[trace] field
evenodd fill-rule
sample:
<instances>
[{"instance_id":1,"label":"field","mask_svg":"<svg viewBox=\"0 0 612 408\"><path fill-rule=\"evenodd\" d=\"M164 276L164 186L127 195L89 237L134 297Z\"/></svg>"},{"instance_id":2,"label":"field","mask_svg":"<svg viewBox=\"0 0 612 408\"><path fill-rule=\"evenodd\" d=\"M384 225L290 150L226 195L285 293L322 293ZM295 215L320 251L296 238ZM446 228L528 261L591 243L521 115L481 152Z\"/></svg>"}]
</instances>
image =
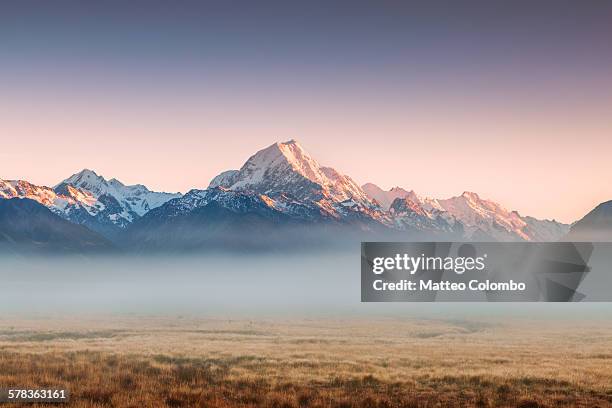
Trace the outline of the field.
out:
<instances>
[{"instance_id":1,"label":"field","mask_svg":"<svg viewBox=\"0 0 612 408\"><path fill-rule=\"evenodd\" d=\"M559 406L612 407L612 321L468 321L401 319L361 319L241 320L137 317L72 319L8 319L0 319L0 387L67 387L71 394L71 407L372 407L555 407Z\"/></svg>"}]
</instances>

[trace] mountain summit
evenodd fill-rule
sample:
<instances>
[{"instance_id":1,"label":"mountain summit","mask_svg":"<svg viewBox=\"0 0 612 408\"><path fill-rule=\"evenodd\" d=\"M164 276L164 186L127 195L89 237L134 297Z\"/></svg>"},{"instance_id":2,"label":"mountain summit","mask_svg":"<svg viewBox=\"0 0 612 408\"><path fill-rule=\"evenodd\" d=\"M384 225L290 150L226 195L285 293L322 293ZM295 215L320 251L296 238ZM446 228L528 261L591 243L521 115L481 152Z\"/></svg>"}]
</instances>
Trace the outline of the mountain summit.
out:
<instances>
[{"instance_id":1,"label":"mountain summit","mask_svg":"<svg viewBox=\"0 0 612 408\"><path fill-rule=\"evenodd\" d=\"M71 176L54 187L55 191L67 191L66 186L71 186L90 193L97 199L107 195L107 200L113 198L121 208L121 212L117 213L118 217L122 218L129 222L143 215L152 209L158 207L167 201L180 196L180 194L176 194L161 192L153 192L143 185L140 184L127 186L115 178L108 180L89 169L85 169Z\"/></svg>"},{"instance_id":2,"label":"mountain summit","mask_svg":"<svg viewBox=\"0 0 612 408\"><path fill-rule=\"evenodd\" d=\"M461 195L445 199L425 198L397 186L387 192L374 184L368 183L362 187L373 198L385 206L390 202L390 211L394 218L395 224L400 226L413 225L420 229L427 229L448 230L451 225L454 229L457 223L461 224L464 231L464 236L469 239L511 241L515 240L556 241L566 234L569 226L550 220L541 220L531 217L523 217L518 212L508 210L501 205L493 201L481 198L477 193L465 191Z\"/></svg>"},{"instance_id":3,"label":"mountain summit","mask_svg":"<svg viewBox=\"0 0 612 408\"><path fill-rule=\"evenodd\" d=\"M297 141L292 140L282 143L276 143L257 152L247 160L240 170L232 170L221 173L211 181L209 188L221 187L235 191L250 191L267 195L273 198L279 194L285 194L304 202L313 203L320 207L322 211L334 214L342 213L348 207L370 210L374 209L375 205L361 188L350 178L329 167L323 167L303 149Z\"/></svg>"},{"instance_id":4,"label":"mountain summit","mask_svg":"<svg viewBox=\"0 0 612 408\"><path fill-rule=\"evenodd\" d=\"M252 248L309 245L330 246L332 242L350 244L366 240L410 240L555 241L567 234L568 226L552 220L541 220L521 215L473 192L465 192L458 196L445 199L423 197L413 191L397 187L386 191L371 183L360 187L349 177L330 167L321 166L295 139L273 144L252 154L239 170L224 171L214 178L206 190L193 189L184 195L150 191L145 185L126 185L114 178L108 180L94 171L85 169L68 177L53 188L38 186L22 180L0 181L0 199L24 198L36 201L64 220L87 227L117 244L138 249L202 249L216 247L231 247ZM608 219L609 207L607 203L589 217L595 220L584 224L589 227Z\"/></svg>"},{"instance_id":5,"label":"mountain summit","mask_svg":"<svg viewBox=\"0 0 612 408\"><path fill-rule=\"evenodd\" d=\"M404 198L408 197L412 193L400 187L394 187L387 191L384 190L375 184L371 183L367 183L362 186L363 191L372 199L376 200L381 206L384 210L389 210L395 199L400 198Z\"/></svg>"},{"instance_id":6,"label":"mountain summit","mask_svg":"<svg viewBox=\"0 0 612 408\"><path fill-rule=\"evenodd\" d=\"M0 198L8 199L15 198L25 198L33 200L46 207L55 214L73 223L83 225L109 238L113 237L132 222L154 208L158 207L170 199L177 198L181 194L175 194L154 192L142 185L127 186L115 179L107 180L88 168L72 175L52 188L44 186L38 186L23 180L0 180Z\"/></svg>"}]
</instances>

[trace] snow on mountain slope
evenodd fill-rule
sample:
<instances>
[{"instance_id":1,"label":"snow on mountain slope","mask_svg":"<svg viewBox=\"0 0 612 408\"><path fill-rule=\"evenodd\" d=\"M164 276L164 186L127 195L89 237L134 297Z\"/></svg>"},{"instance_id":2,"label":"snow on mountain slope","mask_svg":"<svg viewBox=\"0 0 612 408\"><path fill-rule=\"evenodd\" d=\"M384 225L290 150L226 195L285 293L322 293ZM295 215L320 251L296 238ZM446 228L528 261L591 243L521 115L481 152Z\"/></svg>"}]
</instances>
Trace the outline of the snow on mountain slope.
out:
<instances>
[{"instance_id":1,"label":"snow on mountain slope","mask_svg":"<svg viewBox=\"0 0 612 408\"><path fill-rule=\"evenodd\" d=\"M533 238L529 233L526 222L522 218L516 211L509 211L499 204L489 200L481 199L476 193L470 192L465 192L460 196L454 197L447 199L437 200L440 206L460 221L467 227L468 237L478 230L482 231L498 240L513 240L517 239L526 240L532 240Z\"/></svg>"},{"instance_id":2,"label":"snow on mountain slope","mask_svg":"<svg viewBox=\"0 0 612 408\"><path fill-rule=\"evenodd\" d=\"M140 217L152 209L158 207L171 199L179 197L181 194L176 194L160 192L153 192L143 185L135 185L127 186L116 179L107 180L93 171L86 169L73 175L55 186L55 191L58 191L71 193L71 187L76 188L81 191L85 191L89 193L98 201L105 201L100 197L106 197L105 200L113 199L122 210L113 213L115 220L118 224L120 219L122 219L122 225L125 221L130 222L136 218Z\"/></svg>"},{"instance_id":3,"label":"snow on mountain slope","mask_svg":"<svg viewBox=\"0 0 612 408\"><path fill-rule=\"evenodd\" d=\"M23 180L0 180L0 198L8 199L15 198L28 198L38 202L48 207L49 206L53 205L58 195L51 189L47 187L40 187Z\"/></svg>"},{"instance_id":4,"label":"snow on mountain slope","mask_svg":"<svg viewBox=\"0 0 612 408\"><path fill-rule=\"evenodd\" d=\"M65 213L70 206L82 205L90 211L94 213L104 208L103 205L96 205L96 199L88 192L72 187L69 194L61 194L46 186L38 186L23 180L0 180L0 198L10 199L11 198L27 198L35 201L47 207L56 214L65 215Z\"/></svg>"},{"instance_id":5,"label":"snow on mountain slope","mask_svg":"<svg viewBox=\"0 0 612 408\"><path fill-rule=\"evenodd\" d=\"M369 206L373 204L365 192L348 176L343 175L331 167L320 167L320 169L326 178L322 180L325 184L324 184L330 191L335 200L342 201L350 200Z\"/></svg>"},{"instance_id":6,"label":"snow on mountain slope","mask_svg":"<svg viewBox=\"0 0 612 408\"><path fill-rule=\"evenodd\" d=\"M522 219L527 223L529 234L532 240L537 241L546 242L557 241L568 233L570 229L570 225L560 223L554 220L547 220L549 219L542 220L527 216L526 216Z\"/></svg>"},{"instance_id":7,"label":"snow on mountain slope","mask_svg":"<svg viewBox=\"0 0 612 408\"><path fill-rule=\"evenodd\" d=\"M464 232L462 224L458 222L452 215L435 205L413 193L403 198L396 198L391 205L389 211L394 221L396 227L400 229L413 229L421 231L451 233L458 234L460 237Z\"/></svg>"},{"instance_id":8,"label":"snow on mountain slope","mask_svg":"<svg viewBox=\"0 0 612 408\"><path fill-rule=\"evenodd\" d=\"M185 214L212 203L236 213L257 212L265 212L269 214L278 213L298 219L307 220L312 220L320 218L320 213L318 209L281 194L272 198L266 195L249 192L242 192L229 190L223 187L216 187L203 190L194 189L179 198L171 200L150 212L147 217L160 217L169 218Z\"/></svg>"},{"instance_id":9,"label":"snow on mountain slope","mask_svg":"<svg viewBox=\"0 0 612 408\"><path fill-rule=\"evenodd\" d=\"M465 192L460 196L442 200L437 200L438 204L466 226L467 237L478 236L484 234L497 240L504 241L520 240L539 241L557 241L568 231L568 226L553 220L539 220L532 217L523 217L516 211L510 211L501 205L490 200L483 199L473 192Z\"/></svg>"},{"instance_id":10,"label":"snow on mountain slope","mask_svg":"<svg viewBox=\"0 0 612 408\"><path fill-rule=\"evenodd\" d=\"M151 212L150 216L158 216L163 214L164 217L172 217L188 213L193 210L207 205L214 202L227 209L236 212L242 212L258 208L274 209L267 202L263 200L261 195L245 194L233 191L229 191L223 188L210 188L205 190L199 190L195 189L191 190L181 197L170 201L156 211Z\"/></svg>"},{"instance_id":11,"label":"snow on mountain slope","mask_svg":"<svg viewBox=\"0 0 612 408\"><path fill-rule=\"evenodd\" d=\"M400 187L394 187L388 191L383 190L378 186L372 183L367 183L362 186L363 191L371 198L377 201L381 206L384 210L389 210L391 206L395 199L400 198L405 198L409 196L410 192L407 191Z\"/></svg>"},{"instance_id":12,"label":"snow on mountain slope","mask_svg":"<svg viewBox=\"0 0 612 408\"><path fill-rule=\"evenodd\" d=\"M22 180L14 181L0 181L0 198L9 198L30 199L39 203L46 207L52 212L64 219L76 224L83 225L94 231L98 232L110 239L115 230L126 226L128 222L116 214L123 211L117 204L107 199L109 196L102 196L103 199L97 198L90 192L70 185L65 185L60 189L54 189L44 186L38 186Z\"/></svg>"},{"instance_id":13,"label":"snow on mountain slope","mask_svg":"<svg viewBox=\"0 0 612 408\"><path fill-rule=\"evenodd\" d=\"M525 240L555 240L564 235L567 226L551 221L543 221L528 217L523 218L517 212L508 210L493 201L482 199L475 193L466 192L459 196L441 200L423 197L399 187L386 191L371 183L360 187L349 177L341 174L332 168L320 166L295 140L282 143L276 143L258 152L247 160L240 170L231 170L220 174L212 180L209 187L221 187L232 191L251 192L265 195L273 201L278 194L284 194L304 204L317 206L323 215L330 215L339 219L349 219L355 214L398 229L421 229L431 231L456 232L460 229L466 239Z\"/></svg>"},{"instance_id":14,"label":"snow on mountain slope","mask_svg":"<svg viewBox=\"0 0 612 408\"><path fill-rule=\"evenodd\" d=\"M380 217L382 212L369 198L365 192L349 177L341 174L332 168L320 166L294 139L283 143L276 143L258 152L247 160L240 170L233 170L222 173L212 180L209 187L221 187L234 191L251 191L269 196L273 198L279 194L284 194L307 204L315 204L325 213L340 217L349 212L360 212L373 217Z\"/></svg>"},{"instance_id":15,"label":"snow on mountain slope","mask_svg":"<svg viewBox=\"0 0 612 408\"><path fill-rule=\"evenodd\" d=\"M480 198L475 192L465 192L459 196L446 199L436 199L419 197L414 191L408 191L398 187L385 191L371 183L364 186L364 191L369 192L370 197L380 202L386 202L393 197L395 198L391 205L390 212L399 227L421 225L428 229L437 228L445 229L456 222L463 225L465 238L489 237L496 240L506 241L519 240L550 241L558 240L568 232L568 226L551 220L539 220L532 217L522 217L517 211L510 211L499 204L492 201Z\"/></svg>"},{"instance_id":16,"label":"snow on mountain slope","mask_svg":"<svg viewBox=\"0 0 612 408\"><path fill-rule=\"evenodd\" d=\"M239 172L238 170L229 170L221 173L212 179L208 187L211 188L221 187L225 186L226 187L232 185Z\"/></svg>"},{"instance_id":17,"label":"snow on mountain slope","mask_svg":"<svg viewBox=\"0 0 612 408\"><path fill-rule=\"evenodd\" d=\"M192 190L185 195L154 192L142 185L127 186L116 179L108 180L92 171L86 169L67 178L52 189L20 180L10 181L0 180L0 198L29 198L45 206L55 213L74 223L84 225L110 239L118 237L122 230L135 221L147 215L148 221L157 215L169 222L175 213L182 214L210 205L221 207L226 214L256 214L263 217L288 217L293 220L332 223L343 226L350 225L365 231L383 230L403 233L420 231L446 234L471 239L556 241L567 233L569 226L553 221L523 217L515 211L509 211L498 203L480 198L476 193L466 192L459 196L446 199L427 198L398 187L385 191L370 183L360 187L350 178L329 167L323 167L295 141L274 144L257 152L247 160L240 170L232 170L221 173L211 181L208 190Z\"/></svg>"},{"instance_id":18,"label":"snow on mountain slope","mask_svg":"<svg viewBox=\"0 0 612 408\"><path fill-rule=\"evenodd\" d=\"M126 186L115 179L108 181L91 170L83 170L58 184L53 189L45 186L38 186L23 180L0 180L0 198L27 198L42 204L56 214L74 223L84 225L91 229L109 237L118 229L124 228L135 219L140 217L153 208L158 207L173 198L179 197L179 194L173 194L152 192L142 185Z\"/></svg>"}]
</instances>

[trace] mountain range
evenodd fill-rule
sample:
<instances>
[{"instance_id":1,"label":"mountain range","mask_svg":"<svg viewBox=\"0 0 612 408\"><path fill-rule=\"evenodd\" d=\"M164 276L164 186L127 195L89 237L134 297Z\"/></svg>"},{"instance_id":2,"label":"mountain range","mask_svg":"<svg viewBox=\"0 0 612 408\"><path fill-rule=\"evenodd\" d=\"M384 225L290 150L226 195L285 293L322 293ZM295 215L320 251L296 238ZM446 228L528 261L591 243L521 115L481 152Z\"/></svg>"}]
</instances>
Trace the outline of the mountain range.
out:
<instances>
[{"instance_id":1,"label":"mountain range","mask_svg":"<svg viewBox=\"0 0 612 408\"><path fill-rule=\"evenodd\" d=\"M53 187L39 186L24 180L0 180L0 246L39 248L92 249L110 247L132 250L266 249L311 246L325 248L366 240L439 240L554 241L569 237L590 237L583 231L599 227L605 218L612 228L612 202L603 204L573 226L550 220L541 220L511 211L470 191L447 199L429 198L399 187L386 191L371 183L360 186L349 177L330 167L322 166L294 140L276 143L255 153L240 169L224 171L212 179L207 188L191 190L185 194L152 191L142 185L125 185L115 178L109 180L91 170L85 169L65 179Z\"/></svg>"},{"instance_id":2,"label":"mountain range","mask_svg":"<svg viewBox=\"0 0 612 408\"><path fill-rule=\"evenodd\" d=\"M0 198L8 199L13 198L23 198L33 200L46 207L56 215L75 224L82 225L110 239L114 239L133 222L151 210L174 198L181 197L177 194L152 192L142 185L127 186L115 179L108 180L92 171L85 169L69 177L52 188L44 186L38 186L23 180L0 180Z\"/></svg>"},{"instance_id":3,"label":"mountain range","mask_svg":"<svg viewBox=\"0 0 612 408\"><path fill-rule=\"evenodd\" d=\"M437 199L422 197L413 191L407 191L400 187L395 187L388 191L384 191L372 183L362 186L368 195L378 202L393 215L397 224L409 223L427 224L434 228L441 228L447 229L457 224L461 225L464 230L464 237L473 240L485 240L508 241L518 240L539 241L556 241L568 233L569 229L568 225L552 220L541 220L527 216L522 216L516 211L509 211L501 205L495 202L481 198L478 194L471 192L464 192L459 196L443 199Z\"/></svg>"}]
</instances>

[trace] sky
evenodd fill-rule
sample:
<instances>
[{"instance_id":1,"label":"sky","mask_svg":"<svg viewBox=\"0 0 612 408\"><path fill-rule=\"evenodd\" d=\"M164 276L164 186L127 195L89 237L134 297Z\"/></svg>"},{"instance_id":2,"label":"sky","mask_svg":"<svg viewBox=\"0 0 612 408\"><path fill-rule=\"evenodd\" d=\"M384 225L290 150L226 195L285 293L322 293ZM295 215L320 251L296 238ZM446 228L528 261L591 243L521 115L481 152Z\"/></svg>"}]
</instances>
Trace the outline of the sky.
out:
<instances>
[{"instance_id":1,"label":"sky","mask_svg":"<svg viewBox=\"0 0 612 408\"><path fill-rule=\"evenodd\" d=\"M442 199L470 190L526 215L572 222L582 217L598 203L612 199L612 45L612 3L604 1L575 2L479 1L264 2L208 1L51 2L26 0L0 3L0 179L26 179L36 184L53 185L85 167L127 183L142 183L155 190L180 191L206 187L211 178L225 170L239 168L250 155L274 142L295 139L322 164L334 167L360 183L373 182L384 188L399 186Z\"/></svg>"}]
</instances>

